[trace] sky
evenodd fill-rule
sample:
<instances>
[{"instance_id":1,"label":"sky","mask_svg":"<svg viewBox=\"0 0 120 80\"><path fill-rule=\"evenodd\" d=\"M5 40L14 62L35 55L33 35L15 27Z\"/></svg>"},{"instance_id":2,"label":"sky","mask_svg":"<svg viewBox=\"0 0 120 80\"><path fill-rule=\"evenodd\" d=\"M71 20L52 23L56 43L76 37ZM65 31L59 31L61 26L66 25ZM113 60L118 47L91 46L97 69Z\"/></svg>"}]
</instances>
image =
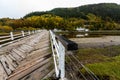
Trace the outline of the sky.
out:
<instances>
[{"instance_id":1,"label":"sky","mask_svg":"<svg viewBox=\"0 0 120 80\"><path fill-rule=\"evenodd\" d=\"M83 5L90 4L105 3L115 3L120 4L120 0L0 0L0 18L8 17L11 18L20 18L31 12L38 11L47 11L55 8L66 7L77 7Z\"/></svg>"}]
</instances>

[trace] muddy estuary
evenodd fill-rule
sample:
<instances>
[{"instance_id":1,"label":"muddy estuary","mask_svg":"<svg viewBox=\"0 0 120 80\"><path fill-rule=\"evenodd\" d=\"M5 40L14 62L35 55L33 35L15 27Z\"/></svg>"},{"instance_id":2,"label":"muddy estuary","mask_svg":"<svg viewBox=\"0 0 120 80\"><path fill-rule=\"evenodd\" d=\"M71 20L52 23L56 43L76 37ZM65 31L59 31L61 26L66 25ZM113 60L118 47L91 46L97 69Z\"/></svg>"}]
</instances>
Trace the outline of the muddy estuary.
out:
<instances>
[{"instance_id":1,"label":"muddy estuary","mask_svg":"<svg viewBox=\"0 0 120 80\"><path fill-rule=\"evenodd\" d=\"M75 42L79 45L79 48L83 48L92 47L96 48L99 47L103 47L116 45L120 45L120 36L115 36L117 35L113 36L107 36L95 37L91 37L85 38L87 37L77 38L71 38L69 39Z\"/></svg>"}]
</instances>

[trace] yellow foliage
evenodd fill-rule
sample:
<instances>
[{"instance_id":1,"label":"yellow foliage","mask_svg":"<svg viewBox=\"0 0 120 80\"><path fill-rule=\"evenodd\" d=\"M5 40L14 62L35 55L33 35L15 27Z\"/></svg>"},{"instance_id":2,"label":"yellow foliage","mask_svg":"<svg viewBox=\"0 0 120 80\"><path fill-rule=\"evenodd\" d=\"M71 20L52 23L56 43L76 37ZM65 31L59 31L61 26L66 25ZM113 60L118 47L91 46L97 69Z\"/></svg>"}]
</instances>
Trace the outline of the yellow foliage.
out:
<instances>
[{"instance_id":1,"label":"yellow foliage","mask_svg":"<svg viewBox=\"0 0 120 80\"><path fill-rule=\"evenodd\" d=\"M13 31L13 28L9 26L0 26L0 32L8 32Z\"/></svg>"}]
</instances>

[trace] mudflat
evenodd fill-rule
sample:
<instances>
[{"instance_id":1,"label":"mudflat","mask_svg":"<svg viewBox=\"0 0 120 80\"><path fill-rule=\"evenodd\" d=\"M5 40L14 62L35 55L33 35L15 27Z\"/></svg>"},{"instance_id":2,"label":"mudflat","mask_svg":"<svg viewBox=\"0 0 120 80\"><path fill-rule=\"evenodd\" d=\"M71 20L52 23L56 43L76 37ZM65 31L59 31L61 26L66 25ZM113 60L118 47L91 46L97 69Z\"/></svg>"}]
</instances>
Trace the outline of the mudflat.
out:
<instances>
[{"instance_id":1,"label":"mudflat","mask_svg":"<svg viewBox=\"0 0 120 80\"><path fill-rule=\"evenodd\" d=\"M73 38L69 39L75 42L79 45L79 48L86 48L91 47L95 48L99 47L97 48L101 47L105 47L109 46L120 45L120 36L104 36L102 37L96 37L90 38L92 37L88 38Z\"/></svg>"}]
</instances>

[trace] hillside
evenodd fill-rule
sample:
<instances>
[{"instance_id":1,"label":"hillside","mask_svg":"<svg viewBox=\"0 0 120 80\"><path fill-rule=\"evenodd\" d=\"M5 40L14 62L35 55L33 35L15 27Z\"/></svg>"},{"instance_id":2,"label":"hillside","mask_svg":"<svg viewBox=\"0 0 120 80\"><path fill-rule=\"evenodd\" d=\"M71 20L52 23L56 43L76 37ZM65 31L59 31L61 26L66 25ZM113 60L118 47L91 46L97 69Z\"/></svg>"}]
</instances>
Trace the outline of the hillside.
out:
<instances>
[{"instance_id":1,"label":"hillside","mask_svg":"<svg viewBox=\"0 0 120 80\"><path fill-rule=\"evenodd\" d=\"M99 16L103 19L106 20L104 19L108 19L108 18L118 22L120 21L120 5L113 3L99 3L101 4L96 4L86 5L78 7L72 8L56 8L50 11L42 12L33 12L28 14L24 16L24 18L29 17L35 15L33 16L37 16L45 14L52 14L66 18L72 18L70 17L80 18L87 19L86 15L89 13L91 13L97 16Z\"/></svg>"}]
</instances>

